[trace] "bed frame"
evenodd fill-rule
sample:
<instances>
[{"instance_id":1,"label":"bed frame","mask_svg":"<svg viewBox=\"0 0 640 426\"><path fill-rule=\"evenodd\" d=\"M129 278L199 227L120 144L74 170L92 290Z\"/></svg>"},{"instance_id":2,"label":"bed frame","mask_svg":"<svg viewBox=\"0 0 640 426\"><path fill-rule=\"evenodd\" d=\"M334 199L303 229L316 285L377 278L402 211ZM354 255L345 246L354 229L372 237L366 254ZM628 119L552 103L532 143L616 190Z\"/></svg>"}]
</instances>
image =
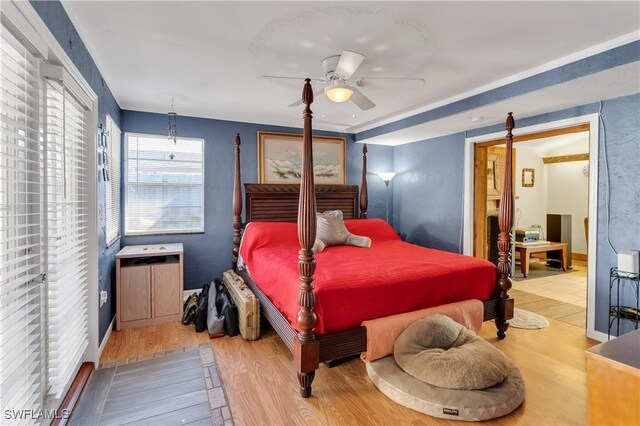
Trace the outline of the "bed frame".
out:
<instances>
[{"instance_id":1,"label":"bed frame","mask_svg":"<svg viewBox=\"0 0 640 426\"><path fill-rule=\"evenodd\" d=\"M312 332L317 320L313 282L316 263L312 249L316 236L316 211L339 209L343 211L345 219L366 218L368 198L366 176L367 146L363 146L362 184L360 194L356 185L314 185L312 149L312 113L310 106L313 101L313 94L309 79L305 79L302 97L305 106L304 111L302 175L300 184L245 184L247 211L247 223L253 221L297 221L300 249L298 259L300 278L298 303L300 307L297 317L298 333L287 320L259 288L246 271L237 265L242 228L242 187L240 169L240 135L235 136L235 167L233 201L233 255L232 266L246 282L260 301L264 315L293 354L302 398L307 398L311 395L313 379L320 363L355 355L366 351L366 328L360 327L344 331L317 336ZM514 301L507 294L511 287L511 238L509 233L513 221L512 164L512 151L514 120L510 112L506 121L506 161L500 200L497 279L495 291L491 299L484 302L484 321L495 319L498 339L504 339L509 325L509 319L513 318Z\"/></svg>"}]
</instances>

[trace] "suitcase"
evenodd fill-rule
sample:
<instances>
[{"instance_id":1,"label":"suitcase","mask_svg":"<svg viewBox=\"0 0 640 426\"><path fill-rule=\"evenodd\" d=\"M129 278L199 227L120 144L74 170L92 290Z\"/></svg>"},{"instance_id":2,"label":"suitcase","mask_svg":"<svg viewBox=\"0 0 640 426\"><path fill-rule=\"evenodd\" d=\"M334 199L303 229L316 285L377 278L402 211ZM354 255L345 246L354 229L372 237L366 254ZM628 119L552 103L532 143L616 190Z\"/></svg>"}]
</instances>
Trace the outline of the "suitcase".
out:
<instances>
[{"instance_id":1,"label":"suitcase","mask_svg":"<svg viewBox=\"0 0 640 426\"><path fill-rule=\"evenodd\" d=\"M255 340L259 338L260 332L260 307L258 298L253 293L249 287L245 283L243 279L232 270L228 270L223 273L223 282L229 293L237 306L238 310L240 333L245 340Z\"/></svg>"}]
</instances>

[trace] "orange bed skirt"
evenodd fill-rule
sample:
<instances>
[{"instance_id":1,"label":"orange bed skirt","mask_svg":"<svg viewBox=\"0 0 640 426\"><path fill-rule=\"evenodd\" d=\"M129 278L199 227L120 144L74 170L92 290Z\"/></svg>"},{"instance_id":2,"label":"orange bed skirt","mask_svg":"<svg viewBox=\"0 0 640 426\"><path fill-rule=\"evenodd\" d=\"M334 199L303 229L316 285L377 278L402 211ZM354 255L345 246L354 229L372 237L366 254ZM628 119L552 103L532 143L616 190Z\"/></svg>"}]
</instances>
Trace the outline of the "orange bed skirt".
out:
<instances>
[{"instance_id":1,"label":"orange bed skirt","mask_svg":"<svg viewBox=\"0 0 640 426\"><path fill-rule=\"evenodd\" d=\"M446 315L474 332L479 333L483 322L484 306L480 300L473 299L400 314L377 319L364 321L361 325L367 328L367 352L361 353L361 359L366 362L375 360L386 356L392 353L396 339L410 324L419 319L430 315L441 314Z\"/></svg>"}]
</instances>

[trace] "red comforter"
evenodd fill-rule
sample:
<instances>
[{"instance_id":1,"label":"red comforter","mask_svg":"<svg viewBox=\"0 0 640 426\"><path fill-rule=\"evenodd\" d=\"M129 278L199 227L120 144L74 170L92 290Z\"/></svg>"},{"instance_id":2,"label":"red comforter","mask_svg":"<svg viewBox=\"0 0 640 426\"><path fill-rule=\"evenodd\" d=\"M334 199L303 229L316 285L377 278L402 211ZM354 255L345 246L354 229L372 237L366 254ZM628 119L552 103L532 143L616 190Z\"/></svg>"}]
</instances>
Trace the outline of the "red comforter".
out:
<instances>
[{"instance_id":1,"label":"red comforter","mask_svg":"<svg viewBox=\"0 0 640 426\"><path fill-rule=\"evenodd\" d=\"M389 225L380 219L345 220L346 228L355 235L367 235L373 240L370 248L343 246L327 247L323 252L316 254L315 289L318 320L314 332L319 335L359 327L362 321L468 299L488 300L495 286L496 268L490 262L472 257L426 248L403 242ZM253 222L246 227L240 250L240 254L253 280L287 318L294 329L298 329L295 320L299 307L297 303L299 280L297 261L299 246L296 223Z\"/></svg>"}]
</instances>

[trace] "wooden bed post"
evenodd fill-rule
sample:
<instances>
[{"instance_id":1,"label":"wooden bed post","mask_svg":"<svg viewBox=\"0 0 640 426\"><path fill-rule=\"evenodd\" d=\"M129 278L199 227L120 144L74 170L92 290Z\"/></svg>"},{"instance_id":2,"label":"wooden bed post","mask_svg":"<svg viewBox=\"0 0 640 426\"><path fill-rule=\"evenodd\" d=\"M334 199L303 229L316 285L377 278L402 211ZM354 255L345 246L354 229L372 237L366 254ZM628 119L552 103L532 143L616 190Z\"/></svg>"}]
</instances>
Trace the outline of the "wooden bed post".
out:
<instances>
[{"instance_id":1,"label":"wooden bed post","mask_svg":"<svg viewBox=\"0 0 640 426\"><path fill-rule=\"evenodd\" d=\"M368 197L367 182L366 178L367 172L367 152L368 152L366 144L364 144L362 149L363 157L362 178L361 182L360 199L360 218L367 219Z\"/></svg>"},{"instance_id":2,"label":"wooden bed post","mask_svg":"<svg viewBox=\"0 0 640 426\"><path fill-rule=\"evenodd\" d=\"M313 93L309 78L305 80L302 97L305 108L303 114L304 123L303 134L303 152L297 226L300 246L298 265L299 266L300 280L298 303L300 307L296 320L299 330L294 341L294 360L297 370L301 396L305 398L310 397L315 373L319 365L319 344L312 330L317 323L317 316L314 310L315 298L313 283L316 263L312 249L316 236L316 207L312 147L312 113L310 106L313 101Z\"/></svg>"},{"instance_id":3,"label":"wooden bed post","mask_svg":"<svg viewBox=\"0 0 640 426\"><path fill-rule=\"evenodd\" d=\"M241 140L238 132L235 137L235 169L234 178L233 201L233 227L234 231L232 255L232 269L237 272L237 266L239 251L239 247L241 239L242 217L241 218L243 208L242 201L241 176L240 161L240 150Z\"/></svg>"},{"instance_id":4,"label":"wooden bed post","mask_svg":"<svg viewBox=\"0 0 640 426\"><path fill-rule=\"evenodd\" d=\"M510 234L513 222L513 199L512 176L512 154L513 136L512 131L515 126L515 122L511 112L509 112L505 125L507 131L506 138L505 164L500 201L499 219L498 254L499 258L497 268L498 273L499 303L499 311L495 321L497 329L497 335L500 340L506 337L506 332L509 327L509 319L513 318L514 306L513 300L509 297L508 292L512 286L511 276L512 264L511 251L512 243Z\"/></svg>"}]
</instances>

